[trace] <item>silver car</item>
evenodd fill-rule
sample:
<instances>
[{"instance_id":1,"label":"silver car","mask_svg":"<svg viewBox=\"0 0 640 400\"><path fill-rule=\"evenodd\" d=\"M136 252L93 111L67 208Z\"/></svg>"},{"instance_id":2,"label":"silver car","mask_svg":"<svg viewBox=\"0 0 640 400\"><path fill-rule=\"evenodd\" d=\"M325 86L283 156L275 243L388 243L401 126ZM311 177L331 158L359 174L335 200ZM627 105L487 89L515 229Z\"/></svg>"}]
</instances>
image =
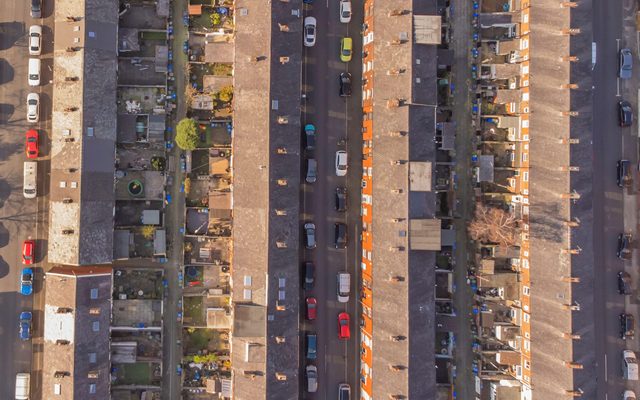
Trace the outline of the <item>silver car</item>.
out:
<instances>
[{"instance_id":1,"label":"silver car","mask_svg":"<svg viewBox=\"0 0 640 400\"><path fill-rule=\"evenodd\" d=\"M314 159L308 159L307 162L307 167L306 182L308 183L312 183L316 182L317 178L317 161Z\"/></svg>"},{"instance_id":2,"label":"silver car","mask_svg":"<svg viewBox=\"0 0 640 400\"><path fill-rule=\"evenodd\" d=\"M312 249L316 248L316 243L315 232L316 228L314 223L308 222L309 223L305 223L304 227L305 233L305 245L307 249Z\"/></svg>"},{"instance_id":3,"label":"silver car","mask_svg":"<svg viewBox=\"0 0 640 400\"><path fill-rule=\"evenodd\" d=\"M309 47L314 47L316 40L316 25L317 23L315 17L306 17L304 20L304 46Z\"/></svg>"},{"instance_id":4,"label":"silver car","mask_svg":"<svg viewBox=\"0 0 640 400\"><path fill-rule=\"evenodd\" d=\"M619 57L619 69L618 76L622 79L630 79L632 76L632 54L629 48L624 48L620 50Z\"/></svg>"},{"instance_id":5,"label":"silver car","mask_svg":"<svg viewBox=\"0 0 640 400\"><path fill-rule=\"evenodd\" d=\"M308 365L306 368L307 387L307 391L311 393L315 393L316 392L318 388L318 384L317 367L313 365Z\"/></svg>"}]
</instances>

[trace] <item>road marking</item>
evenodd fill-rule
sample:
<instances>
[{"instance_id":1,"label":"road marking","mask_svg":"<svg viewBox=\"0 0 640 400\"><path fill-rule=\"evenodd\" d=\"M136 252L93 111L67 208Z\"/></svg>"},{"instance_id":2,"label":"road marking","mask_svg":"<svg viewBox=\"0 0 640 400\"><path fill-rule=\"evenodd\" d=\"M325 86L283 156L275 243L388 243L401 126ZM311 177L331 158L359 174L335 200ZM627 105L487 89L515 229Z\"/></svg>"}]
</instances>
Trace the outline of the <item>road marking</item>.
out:
<instances>
[{"instance_id":1,"label":"road marking","mask_svg":"<svg viewBox=\"0 0 640 400\"><path fill-rule=\"evenodd\" d=\"M604 356L604 360L605 378L605 382L609 381L608 380L608 370L607 359L607 355L605 352Z\"/></svg>"},{"instance_id":2,"label":"road marking","mask_svg":"<svg viewBox=\"0 0 640 400\"><path fill-rule=\"evenodd\" d=\"M621 96L620 91L620 78L617 78L616 83L617 81L617 91L616 96L619 97Z\"/></svg>"}]
</instances>

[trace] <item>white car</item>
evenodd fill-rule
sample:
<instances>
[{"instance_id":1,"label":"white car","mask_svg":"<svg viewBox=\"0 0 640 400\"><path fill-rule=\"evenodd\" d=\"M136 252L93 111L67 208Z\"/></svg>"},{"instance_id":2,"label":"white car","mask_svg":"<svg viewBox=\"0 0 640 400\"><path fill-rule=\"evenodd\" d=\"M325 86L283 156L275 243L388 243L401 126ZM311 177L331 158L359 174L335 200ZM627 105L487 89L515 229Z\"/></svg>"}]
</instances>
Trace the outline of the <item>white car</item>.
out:
<instances>
[{"instance_id":1,"label":"white car","mask_svg":"<svg viewBox=\"0 0 640 400\"><path fill-rule=\"evenodd\" d=\"M623 395L623 400L636 400L636 396L634 392L630 390L626 390Z\"/></svg>"},{"instance_id":2,"label":"white car","mask_svg":"<svg viewBox=\"0 0 640 400\"><path fill-rule=\"evenodd\" d=\"M344 150L340 150L336 152L336 157L335 161L336 175L339 176L346 176L347 172L347 161L348 163L347 152Z\"/></svg>"},{"instance_id":3,"label":"white car","mask_svg":"<svg viewBox=\"0 0 640 400\"><path fill-rule=\"evenodd\" d=\"M340 4L339 8L340 12L340 22L343 23L349 23L351 19L352 10L351 7L351 1L349 0L340 0Z\"/></svg>"},{"instance_id":4,"label":"white car","mask_svg":"<svg viewBox=\"0 0 640 400\"><path fill-rule=\"evenodd\" d=\"M27 118L28 122L33 123L37 123L39 120L39 94L35 93L29 93L27 97Z\"/></svg>"},{"instance_id":5,"label":"white car","mask_svg":"<svg viewBox=\"0 0 640 400\"><path fill-rule=\"evenodd\" d=\"M309 47L314 46L316 41L316 19L313 17L306 17L304 20L304 46Z\"/></svg>"},{"instance_id":6,"label":"white car","mask_svg":"<svg viewBox=\"0 0 640 400\"><path fill-rule=\"evenodd\" d=\"M29 55L41 55L42 35L42 27L38 25L34 25L29 28Z\"/></svg>"}]
</instances>

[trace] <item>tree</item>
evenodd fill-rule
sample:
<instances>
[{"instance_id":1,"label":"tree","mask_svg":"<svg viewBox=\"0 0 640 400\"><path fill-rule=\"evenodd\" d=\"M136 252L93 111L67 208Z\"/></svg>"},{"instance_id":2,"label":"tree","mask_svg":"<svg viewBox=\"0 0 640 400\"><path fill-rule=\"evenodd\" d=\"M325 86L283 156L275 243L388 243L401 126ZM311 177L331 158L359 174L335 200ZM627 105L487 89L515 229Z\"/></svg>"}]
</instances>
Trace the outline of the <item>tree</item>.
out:
<instances>
[{"instance_id":1,"label":"tree","mask_svg":"<svg viewBox=\"0 0 640 400\"><path fill-rule=\"evenodd\" d=\"M184 181L184 191L187 196L190 192L191 184L191 179L188 177L186 177Z\"/></svg>"},{"instance_id":2,"label":"tree","mask_svg":"<svg viewBox=\"0 0 640 400\"><path fill-rule=\"evenodd\" d=\"M231 86L225 86L218 92L217 97L220 101L224 103L228 103L232 101L233 95L233 87Z\"/></svg>"},{"instance_id":3,"label":"tree","mask_svg":"<svg viewBox=\"0 0 640 400\"><path fill-rule=\"evenodd\" d=\"M214 27L218 26L222 22L222 18L220 14L216 12L215 12L211 14L211 22Z\"/></svg>"},{"instance_id":4,"label":"tree","mask_svg":"<svg viewBox=\"0 0 640 400\"><path fill-rule=\"evenodd\" d=\"M144 238L148 240L149 240L152 238L153 238L155 231L155 227L152 225L144 225L141 229L141 233Z\"/></svg>"},{"instance_id":5,"label":"tree","mask_svg":"<svg viewBox=\"0 0 640 400\"><path fill-rule=\"evenodd\" d=\"M515 215L504 209L486 205L478 201L475 208L474 219L468 224L468 233L473 240L483 243L494 243L503 246L513 246L519 244L519 237L520 229L519 222Z\"/></svg>"},{"instance_id":6,"label":"tree","mask_svg":"<svg viewBox=\"0 0 640 400\"><path fill-rule=\"evenodd\" d=\"M195 120L191 118L183 118L178 124L176 128L176 135L175 139L176 143L181 149L186 150L192 150L196 148L199 142L199 136L197 132L197 124Z\"/></svg>"}]
</instances>

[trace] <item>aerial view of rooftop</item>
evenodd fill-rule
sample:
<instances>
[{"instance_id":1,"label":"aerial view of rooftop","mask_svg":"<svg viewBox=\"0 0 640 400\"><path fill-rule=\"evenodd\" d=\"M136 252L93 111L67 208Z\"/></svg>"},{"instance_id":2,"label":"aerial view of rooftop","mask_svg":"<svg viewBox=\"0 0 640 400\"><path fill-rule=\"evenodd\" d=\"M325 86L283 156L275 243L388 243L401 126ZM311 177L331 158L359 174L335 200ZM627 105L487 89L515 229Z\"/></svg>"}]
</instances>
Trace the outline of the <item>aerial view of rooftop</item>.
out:
<instances>
[{"instance_id":1,"label":"aerial view of rooftop","mask_svg":"<svg viewBox=\"0 0 640 400\"><path fill-rule=\"evenodd\" d=\"M640 125L637 120L640 87L640 25L640 0L0 0L0 400L636 400L640 392L640 334L635 336L635 319L640 317Z\"/></svg>"}]
</instances>

